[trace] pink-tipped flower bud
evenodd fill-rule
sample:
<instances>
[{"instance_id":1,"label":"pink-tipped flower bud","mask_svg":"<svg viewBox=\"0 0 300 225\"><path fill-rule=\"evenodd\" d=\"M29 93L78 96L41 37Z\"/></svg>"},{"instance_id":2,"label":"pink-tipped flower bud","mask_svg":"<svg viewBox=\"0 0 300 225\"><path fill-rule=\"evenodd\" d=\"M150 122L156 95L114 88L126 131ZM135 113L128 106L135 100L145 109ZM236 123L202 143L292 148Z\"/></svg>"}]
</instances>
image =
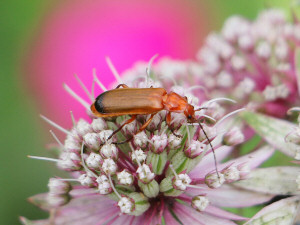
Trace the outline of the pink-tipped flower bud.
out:
<instances>
[{"instance_id":1,"label":"pink-tipped flower bud","mask_svg":"<svg viewBox=\"0 0 300 225\"><path fill-rule=\"evenodd\" d=\"M57 162L57 166L63 170L70 171L72 171L77 170L81 168L81 159L77 153L71 152L65 152L65 151L61 153L59 157L59 161Z\"/></svg>"},{"instance_id":2,"label":"pink-tipped flower bud","mask_svg":"<svg viewBox=\"0 0 300 225\"><path fill-rule=\"evenodd\" d=\"M204 152L206 151L207 147L207 145L197 140L192 140L190 144L186 150L184 151L186 156L189 158L193 158L192 159L198 156Z\"/></svg>"},{"instance_id":3,"label":"pink-tipped flower bud","mask_svg":"<svg viewBox=\"0 0 300 225\"><path fill-rule=\"evenodd\" d=\"M217 136L217 132L216 127L212 126L212 127L205 125L207 124L202 124L202 126L204 130L200 129L198 139L201 142L208 141L207 138L211 141ZM205 130L205 135L204 133Z\"/></svg>"},{"instance_id":4,"label":"pink-tipped flower bud","mask_svg":"<svg viewBox=\"0 0 300 225\"><path fill-rule=\"evenodd\" d=\"M161 114L158 114L158 113L154 115L152 120L148 126L147 125L147 130L152 131L153 131L157 130L162 121Z\"/></svg>"},{"instance_id":5,"label":"pink-tipped flower bud","mask_svg":"<svg viewBox=\"0 0 300 225\"><path fill-rule=\"evenodd\" d=\"M166 134L162 134L160 135L155 135L151 138L152 144L153 142L152 149L151 147L152 152L160 154L158 153L160 153L164 151L168 143L168 138Z\"/></svg>"},{"instance_id":6,"label":"pink-tipped flower bud","mask_svg":"<svg viewBox=\"0 0 300 225\"><path fill-rule=\"evenodd\" d=\"M232 146L240 144L243 142L244 142L244 136L240 128L236 127L234 127L224 135L223 140L223 144L225 145Z\"/></svg>"},{"instance_id":7,"label":"pink-tipped flower bud","mask_svg":"<svg viewBox=\"0 0 300 225\"><path fill-rule=\"evenodd\" d=\"M91 124L92 128L94 131L95 132L99 133L100 132L103 130L107 129L107 125L104 119L100 118L96 118L95 120L94 118Z\"/></svg>"},{"instance_id":8,"label":"pink-tipped flower bud","mask_svg":"<svg viewBox=\"0 0 300 225\"><path fill-rule=\"evenodd\" d=\"M209 204L209 202L208 198L202 195L198 195L198 196L193 197L191 204L193 208L200 212L204 211L207 207Z\"/></svg>"},{"instance_id":9,"label":"pink-tipped flower bud","mask_svg":"<svg viewBox=\"0 0 300 225\"><path fill-rule=\"evenodd\" d=\"M92 150L96 151L99 150L100 146L100 138L98 134L94 133L88 133L84 135L83 138L85 145Z\"/></svg>"},{"instance_id":10,"label":"pink-tipped flower bud","mask_svg":"<svg viewBox=\"0 0 300 225\"><path fill-rule=\"evenodd\" d=\"M76 135L70 134L68 134L65 140L64 144L64 148L67 152L68 151L80 152L81 147L81 143L79 139L79 136L78 138L76 133ZM74 133L75 131L74 129L70 132Z\"/></svg>"},{"instance_id":11,"label":"pink-tipped flower bud","mask_svg":"<svg viewBox=\"0 0 300 225\"><path fill-rule=\"evenodd\" d=\"M48 183L49 193L56 195L67 194L71 189L72 188L69 182L56 178L50 178Z\"/></svg>"},{"instance_id":12,"label":"pink-tipped flower bud","mask_svg":"<svg viewBox=\"0 0 300 225\"><path fill-rule=\"evenodd\" d=\"M212 173L208 173L205 177L205 182L208 187L213 189L218 188L223 185L222 184L226 181L225 180L224 175L222 173L210 172Z\"/></svg>"}]
</instances>

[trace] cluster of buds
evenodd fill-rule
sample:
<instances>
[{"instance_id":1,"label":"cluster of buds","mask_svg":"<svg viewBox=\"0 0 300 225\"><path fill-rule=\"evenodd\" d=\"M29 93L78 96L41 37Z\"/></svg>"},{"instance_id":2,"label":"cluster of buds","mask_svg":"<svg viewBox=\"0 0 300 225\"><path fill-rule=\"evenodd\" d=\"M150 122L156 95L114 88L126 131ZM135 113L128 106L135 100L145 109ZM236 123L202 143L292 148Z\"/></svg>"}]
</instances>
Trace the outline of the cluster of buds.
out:
<instances>
[{"instance_id":1,"label":"cluster of buds","mask_svg":"<svg viewBox=\"0 0 300 225\"><path fill-rule=\"evenodd\" d=\"M227 132L218 132L219 122L227 117L224 109L216 102L222 100L228 100L223 98L205 102L197 107L204 108L196 116L200 123L188 124L184 114L172 113L171 124L166 123L166 112L162 111L156 114L151 122L144 131L137 133L139 127L143 126L149 115L141 115L131 124L127 124L117 134L112 133L125 122L128 116L122 116L112 119L95 118L90 112L91 123L81 119L77 121L73 120L73 129L66 130L45 117L41 117L55 127L66 133L66 138L63 145L52 132L59 145L60 151L58 159L54 160L59 168L72 173L73 178L68 179L50 178L49 200L53 206L61 206L67 204L72 197L68 194L71 189L70 183L79 183L83 188L93 190L100 195L104 195L116 201L121 213L129 215L139 216L155 205L159 206L161 201L174 201L191 189L200 190L193 199L189 200L190 206L199 211L204 211L209 204L205 190L219 188L225 183L230 183L245 178L251 170L245 170L245 166L239 164L224 166L218 171L217 161L212 161L206 174L199 176L190 176L189 174L196 166L224 148L230 148L242 142L244 138L242 132L235 127ZM200 101L190 92L187 97L196 103ZM147 85L155 83L149 77ZM130 141L122 142L130 137L134 137ZM62 198L59 202L53 196ZM62 190L58 194L57 189Z\"/></svg>"}]
</instances>

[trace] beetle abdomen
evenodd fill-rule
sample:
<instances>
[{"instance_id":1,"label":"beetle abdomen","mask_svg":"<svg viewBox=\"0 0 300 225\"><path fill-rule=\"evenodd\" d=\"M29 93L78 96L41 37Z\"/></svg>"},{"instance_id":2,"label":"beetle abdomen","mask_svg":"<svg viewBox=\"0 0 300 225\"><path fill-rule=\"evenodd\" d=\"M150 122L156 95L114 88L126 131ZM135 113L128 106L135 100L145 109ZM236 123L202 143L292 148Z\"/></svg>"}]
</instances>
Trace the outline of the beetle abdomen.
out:
<instances>
[{"instance_id":1,"label":"beetle abdomen","mask_svg":"<svg viewBox=\"0 0 300 225\"><path fill-rule=\"evenodd\" d=\"M162 98L167 92L162 88L119 88L121 89L116 89L105 92L99 95L94 103L91 108L95 115L101 117L122 115L149 114L157 112L164 108ZM98 111L95 113L94 111Z\"/></svg>"}]
</instances>

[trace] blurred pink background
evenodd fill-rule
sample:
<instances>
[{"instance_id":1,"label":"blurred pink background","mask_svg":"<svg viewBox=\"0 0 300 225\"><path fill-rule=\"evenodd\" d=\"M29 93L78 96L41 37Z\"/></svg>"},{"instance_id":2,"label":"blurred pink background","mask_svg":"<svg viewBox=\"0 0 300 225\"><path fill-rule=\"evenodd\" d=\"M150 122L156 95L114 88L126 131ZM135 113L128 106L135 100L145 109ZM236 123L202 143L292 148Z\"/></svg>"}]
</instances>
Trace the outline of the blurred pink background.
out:
<instances>
[{"instance_id":1,"label":"blurred pink background","mask_svg":"<svg viewBox=\"0 0 300 225\"><path fill-rule=\"evenodd\" d=\"M114 79L105 61L105 57L109 56L119 73L130 67L137 60L148 60L157 53L161 56L167 55L179 59L194 58L195 55L210 27L209 18L206 14L209 10L202 4L193 1L175 0L155 1L151 0L141 1L137 0L121 1L82 1L72 0L59 4L49 12L47 17L42 22L40 32L33 41L31 51L25 64L29 77L28 85L38 101L38 105L40 112L66 128L71 126L69 111L73 111L77 119L84 115L84 108L73 100L62 88L62 82L66 83L77 93L87 100L86 96L75 80L73 75L75 72L90 89L92 82L92 69L96 68L98 77L107 87Z\"/></svg>"}]
</instances>

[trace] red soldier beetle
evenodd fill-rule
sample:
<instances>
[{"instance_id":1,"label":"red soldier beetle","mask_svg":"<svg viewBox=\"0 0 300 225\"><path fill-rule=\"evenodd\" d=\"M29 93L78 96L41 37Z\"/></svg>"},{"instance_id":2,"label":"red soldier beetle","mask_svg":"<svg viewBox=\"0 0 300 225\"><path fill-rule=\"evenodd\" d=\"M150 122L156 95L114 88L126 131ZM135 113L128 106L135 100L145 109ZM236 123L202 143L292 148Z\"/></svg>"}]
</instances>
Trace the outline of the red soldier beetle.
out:
<instances>
[{"instance_id":1,"label":"red soldier beetle","mask_svg":"<svg viewBox=\"0 0 300 225\"><path fill-rule=\"evenodd\" d=\"M171 124L171 113L184 113L187 119L188 123L198 123L206 138L214 154L215 164L217 169L215 152L210 140L200 122L195 118L195 112L205 108L202 108L195 110L193 106L188 103L187 97L183 97L174 92L167 93L167 91L163 88L130 88L124 84L119 84L115 89L104 92L97 97L95 101L91 106L91 110L96 117L113 117L125 115L131 115L131 118L126 121L107 138L109 139L126 125L134 121L138 115L151 115L149 119L140 127L136 134L143 131L151 122L155 114L163 110L167 110L166 121L169 128ZM122 142L113 144L122 144L131 140L134 136Z\"/></svg>"}]
</instances>

